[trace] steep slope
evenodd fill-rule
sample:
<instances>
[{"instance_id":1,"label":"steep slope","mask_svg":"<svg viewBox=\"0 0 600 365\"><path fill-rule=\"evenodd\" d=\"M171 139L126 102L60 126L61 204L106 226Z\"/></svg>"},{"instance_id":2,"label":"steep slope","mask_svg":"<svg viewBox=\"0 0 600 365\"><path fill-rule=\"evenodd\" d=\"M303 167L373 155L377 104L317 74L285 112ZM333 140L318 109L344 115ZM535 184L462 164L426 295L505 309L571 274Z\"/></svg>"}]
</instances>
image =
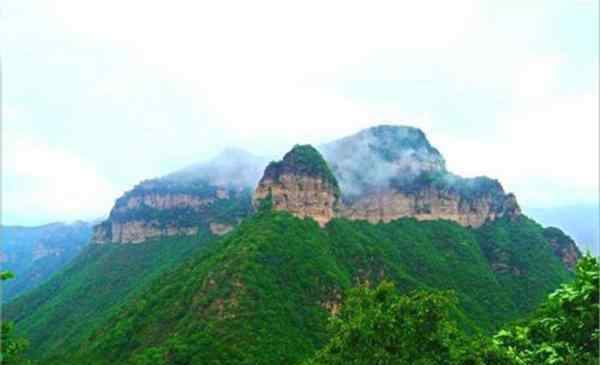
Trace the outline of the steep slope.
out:
<instances>
[{"instance_id":1,"label":"steep slope","mask_svg":"<svg viewBox=\"0 0 600 365\"><path fill-rule=\"evenodd\" d=\"M557 258L550 254L544 262L546 269L543 273L531 270L522 279L524 285L536 291L524 291L521 287L507 286L480 249L477 232L448 221L419 222L413 219L401 219L385 224L372 225L366 222L335 219L322 228L312 219L300 219L288 213L264 210L243 223L232 234L169 274L161 277L93 333L77 352L53 358L54 363L103 364L146 364L159 359L167 364L198 364L209 363L244 364L290 364L299 362L325 343L328 337L325 327L328 314L337 312L345 289L365 281L375 284L384 279L392 279L403 292L419 288L453 289L461 301L454 314L464 328L487 331L524 314L529 307L523 303L541 300L541 296L571 276ZM526 220L505 220L490 222L483 235L488 239L494 230L509 224L516 227L507 234L511 239L532 244L536 251L552 252L549 244L542 239L542 227L530 226ZM526 258L527 245L506 247L510 255ZM526 230L536 231L530 236L518 237ZM524 268L535 264L525 261Z\"/></svg>"},{"instance_id":2,"label":"steep slope","mask_svg":"<svg viewBox=\"0 0 600 365\"><path fill-rule=\"evenodd\" d=\"M528 207L526 213L531 217L543 225L557 227L563 230L571 236L578 245L578 248L583 252L589 251L593 256L600 257L600 203L596 202L594 203L552 207L536 208Z\"/></svg>"},{"instance_id":3,"label":"steep slope","mask_svg":"<svg viewBox=\"0 0 600 365\"><path fill-rule=\"evenodd\" d=\"M374 223L381 221L385 222L402 217L414 217L420 220L445 219L455 221L464 226L479 227L487 221L504 216L519 216L521 212L514 194L506 194L498 181L485 177L463 178L447 171L444 158L437 149L431 145L422 131L412 127L382 125L364 130L354 135L323 145L320 149L340 184L344 205L339 215L352 219L364 219Z\"/></svg>"},{"instance_id":4,"label":"steep slope","mask_svg":"<svg viewBox=\"0 0 600 365\"><path fill-rule=\"evenodd\" d=\"M7 302L20 294L38 286L50 278L52 274L60 271L88 244L92 234L92 224L85 222L76 222L71 224L55 223L36 227L4 226L0 227L0 263L3 269L11 271L16 275L15 279L2 283L2 302Z\"/></svg>"},{"instance_id":5,"label":"steep slope","mask_svg":"<svg viewBox=\"0 0 600 365\"><path fill-rule=\"evenodd\" d=\"M556 256L560 257L561 260L569 269L574 270L578 259L582 256L581 252L574 241L567 235L558 228L554 227L546 227L543 233L544 237L551 245Z\"/></svg>"},{"instance_id":6,"label":"steep slope","mask_svg":"<svg viewBox=\"0 0 600 365\"><path fill-rule=\"evenodd\" d=\"M81 342L89 333L90 329L104 320L123 303L163 271L182 261L209 240L210 236L199 238L183 238L149 242L142 245L94 244L89 246L62 272L54 276L46 283L4 306L3 317L16 321L19 331L25 334L31 343L30 355L34 358L46 353L62 353Z\"/></svg>"},{"instance_id":7,"label":"steep slope","mask_svg":"<svg viewBox=\"0 0 600 365\"><path fill-rule=\"evenodd\" d=\"M227 151L212 161L185 169L164 177L143 182L118 199L107 220L94 228L93 243L62 273L53 277L49 282L7 305L4 312L6 317L17 321L18 326L31 340L31 356L38 357L48 353L60 353L79 343L95 325L101 323L113 311L146 284L166 270L178 265L196 251L203 249L207 243L232 230L235 225L252 210L250 184L256 182L258 175L254 172L259 166L257 160L238 151Z\"/></svg>"}]
</instances>

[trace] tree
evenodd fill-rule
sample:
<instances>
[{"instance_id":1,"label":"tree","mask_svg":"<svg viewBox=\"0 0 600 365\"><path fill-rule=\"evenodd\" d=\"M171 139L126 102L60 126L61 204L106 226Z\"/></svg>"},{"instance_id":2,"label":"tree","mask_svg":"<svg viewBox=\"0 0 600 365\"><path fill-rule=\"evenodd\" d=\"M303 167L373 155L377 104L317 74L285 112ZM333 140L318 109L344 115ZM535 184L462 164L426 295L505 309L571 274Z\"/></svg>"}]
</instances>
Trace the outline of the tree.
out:
<instances>
[{"instance_id":1,"label":"tree","mask_svg":"<svg viewBox=\"0 0 600 365\"><path fill-rule=\"evenodd\" d=\"M488 341L480 339L474 342L467 339L449 319L449 309L455 305L456 299L450 293L430 292L418 292L408 295L399 295L391 283L385 281L373 290L363 285L350 291L338 317L332 317L330 326L334 334L330 342L304 365L335 365L339 364L372 365L442 365L459 364L463 365L512 364L509 359Z\"/></svg>"},{"instance_id":2,"label":"tree","mask_svg":"<svg viewBox=\"0 0 600 365\"><path fill-rule=\"evenodd\" d=\"M507 353L519 364L554 365L576 365L597 364L599 358L598 343L600 339L599 320L599 294L600 267L597 258L587 255L580 259L576 268L576 277L574 281L564 285L549 296L532 320L523 325L500 331L495 337L496 344L506 349Z\"/></svg>"},{"instance_id":3,"label":"tree","mask_svg":"<svg viewBox=\"0 0 600 365\"><path fill-rule=\"evenodd\" d=\"M5 365L16 364L28 364L29 362L20 355L28 348L29 344L26 339L18 337L14 333L14 322L2 320L1 326L0 347L0 363ZM0 282L14 278L14 274L8 271L0 272Z\"/></svg>"}]
</instances>

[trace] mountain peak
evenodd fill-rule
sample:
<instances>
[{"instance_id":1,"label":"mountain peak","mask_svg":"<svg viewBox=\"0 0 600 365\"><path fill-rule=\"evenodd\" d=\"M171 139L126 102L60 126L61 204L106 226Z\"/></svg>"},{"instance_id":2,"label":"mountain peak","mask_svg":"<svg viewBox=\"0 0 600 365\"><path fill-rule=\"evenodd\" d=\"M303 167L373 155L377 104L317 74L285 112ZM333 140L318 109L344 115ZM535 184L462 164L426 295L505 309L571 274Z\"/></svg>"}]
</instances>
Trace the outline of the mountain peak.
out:
<instances>
[{"instance_id":1,"label":"mountain peak","mask_svg":"<svg viewBox=\"0 0 600 365\"><path fill-rule=\"evenodd\" d=\"M321 154L311 145L295 145L284 157L281 161L271 162L267 167L254 195L254 206L258 207L263 199L270 199L274 210L286 210L302 218L309 216L313 218L322 226L335 216L340 193L337 181Z\"/></svg>"},{"instance_id":2,"label":"mountain peak","mask_svg":"<svg viewBox=\"0 0 600 365\"><path fill-rule=\"evenodd\" d=\"M426 172L446 172L446 163L440 152L430 144L424 133L418 128L404 126L380 125L360 131L355 134L326 144L319 147L337 179L346 198L360 195L367 191L389 186L391 179L411 180Z\"/></svg>"},{"instance_id":3,"label":"mountain peak","mask_svg":"<svg viewBox=\"0 0 600 365\"><path fill-rule=\"evenodd\" d=\"M296 145L287 153L286 153L281 161L271 162L265 171L265 176L273 178L285 174L295 174L321 178L336 188L338 187L338 182L325 161L317 149L310 145Z\"/></svg>"}]
</instances>

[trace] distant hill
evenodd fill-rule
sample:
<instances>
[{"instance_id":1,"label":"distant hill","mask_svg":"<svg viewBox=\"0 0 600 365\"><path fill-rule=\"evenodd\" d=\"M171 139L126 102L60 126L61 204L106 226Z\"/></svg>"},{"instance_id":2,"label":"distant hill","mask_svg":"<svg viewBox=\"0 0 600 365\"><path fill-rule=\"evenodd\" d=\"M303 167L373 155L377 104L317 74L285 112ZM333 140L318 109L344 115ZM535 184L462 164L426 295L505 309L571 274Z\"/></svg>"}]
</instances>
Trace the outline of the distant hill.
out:
<instances>
[{"instance_id":1,"label":"distant hill","mask_svg":"<svg viewBox=\"0 0 600 365\"><path fill-rule=\"evenodd\" d=\"M2 283L2 301L6 302L26 291L35 288L50 278L53 274L62 270L74 257L78 255L89 242L92 234L92 223L84 222L76 222L71 224L59 223L54 223L36 227L10 226L1 226L0 231L0 260L3 270L12 271L16 275L15 279Z\"/></svg>"},{"instance_id":2,"label":"distant hill","mask_svg":"<svg viewBox=\"0 0 600 365\"><path fill-rule=\"evenodd\" d=\"M579 204L581 205L562 206L547 208L527 208L526 211L529 215L541 223L547 226L554 226L560 228L573 237L582 252L589 250L594 256L600 256L600 205L596 204Z\"/></svg>"}]
</instances>

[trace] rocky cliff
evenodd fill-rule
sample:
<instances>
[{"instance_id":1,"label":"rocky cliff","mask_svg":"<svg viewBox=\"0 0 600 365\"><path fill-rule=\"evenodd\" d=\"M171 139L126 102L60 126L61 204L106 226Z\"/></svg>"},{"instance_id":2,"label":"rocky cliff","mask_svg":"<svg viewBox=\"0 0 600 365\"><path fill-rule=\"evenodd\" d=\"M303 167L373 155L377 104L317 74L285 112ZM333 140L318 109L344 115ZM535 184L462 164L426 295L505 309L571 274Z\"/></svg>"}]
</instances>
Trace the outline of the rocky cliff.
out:
<instances>
[{"instance_id":1,"label":"rocky cliff","mask_svg":"<svg viewBox=\"0 0 600 365\"><path fill-rule=\"evenodd\" d=\"M286 210L299 217L313 217L322 227L337 215L340 193L337 182L326 163L314 147L307 145L298 145L285 155L282 161L270 163L267 167L263 177L260 181L254 195L253 203L256 208L261 204L270 204L274 210Z\"/></svg>"},{"instance_id":2,"label":"rocky cliff","mask_svg":"<svg viewBox=\"0 0 600 365\"><path fill-rule=\"evenodd\" d=\"M420 220L445 219L455 221L464 226L477 227L488 221L505 215L516 216L521 213L514 194L506 194L498 181L486 177L470 178L463 178L447 171L445 160L439 151L431 145L422 131L413 127L391 126L384 125L368 129L346 138L321 146L320 149L340 184L342 193L343 203L340 216L352 219L363 219L372 222L386 222L403 217L413 217Z\"/></svg>"},{"instance_id":3,"label":"rocky cliff","mask_svg":"<svg viewBox=\"0 0 600 365\"><path fill-rule=\"evenodd\" d=\"M285 156L283 160L268 166L255 194L255 201L271 196L274 209L287 210L300 217L311 216L322 226L336 216L356 220L366 220L373 223L386 222L403 217L413 217L419 220L445 219L454 221L464 226L478 227L487 221L506 216L515 217L522 213L514 195L505 193L499 182L486 177L462 178L447 171L444 158L429 142L422 131L412 127L378 126L320 147L324 158L310 146L297 146ZM311 165L320 166L311 170Z\"/></svg>"},{"instance_id":4,"label":"rocky cliff","mask_svg":"<svg viewBox=\"0 0 600 365\"><path fill-rule=\"evenodd\" d=\"M236 224L251 211L251 192L265 164L262 159L239 150L227 150L207 163L194 165L161 178L143 181L117 200L108 219L95 227L92 241L96 243L136 243L167 236L194 235L209 232L216 235L226 234Z\"/></svg>"}]
</instances>

